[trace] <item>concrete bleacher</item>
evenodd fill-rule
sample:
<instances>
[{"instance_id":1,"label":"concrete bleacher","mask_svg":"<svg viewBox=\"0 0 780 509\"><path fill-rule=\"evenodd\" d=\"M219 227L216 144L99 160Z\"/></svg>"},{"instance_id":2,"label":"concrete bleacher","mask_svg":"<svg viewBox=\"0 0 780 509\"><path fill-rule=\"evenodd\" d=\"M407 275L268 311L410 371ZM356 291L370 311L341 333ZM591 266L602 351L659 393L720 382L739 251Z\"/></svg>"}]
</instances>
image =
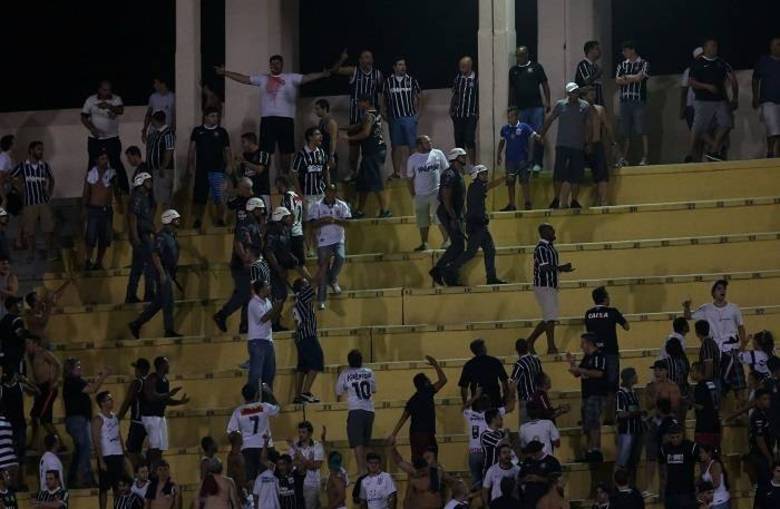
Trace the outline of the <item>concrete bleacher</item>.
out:
<instances>
[{"instance_id":1,"label":"concrete bleacher","mask_svg":"<svg viewBox=\"0 0 780 509\"><path fill-rule=\"evenodd\" d=\"M335 400L333 385L350 349L359 347L378 378L376 439L387 437L413 389L412 376L419 371L431 372L423 359L427 353L439 358L450 382L438 396L437 415L442 444L441 461L448 469L467 477L465 437L457 381L464 362L471 356L466 345L477 336L485 338L490 352L512 367L514 339L527 335L540 315L530 287L532 254L538 223L549 222L556 227L561 260L572 262L577 271L562 276L560 300L562 319L556 335L560 350L578 353L583 311L592 305L590 293L597 286L607 284L613 303L633 322L631 332L620 332L622 364L638 368L641 386L649 380L648 369L684 300L706 303L713 280L730 278L729 299L742 307L748 331L776 328L780 314L780 178L780 162L758 161L620 169L613 177L612 207L560 211L540 210L492 214L490 228L496 241L498 274L513 284L485 287L481 254L467 266L466 288L434 288L427 274L442 251L411 252L419 242L413 216L358 220L348 225L347 259L342 276L343 295L329 298L327 309L319 315L326 368L312 389L324 402L305 407L306 419L328 428L328 448L342 451L351 474L355 469L345 441L346 405ZM199 437L209 433L226 449L225 424L247 375L236 366L246 358L245 338L218 332L210 318L233 290L227 266L233 236L229 228L208 228L201 234L184 229L179 236L183 249L180 279L184 292L177 291L176 326L186 337L174 341L162 339L161 315L141 329L144 340L132 340L126 325L143 307L123 304L130 252L126 236L120 235L106 259L106 270L78 275L77 283L67 289L50 320L49 334L58 355L80 357L88 374L107 366L113 371L106 388L121 396L132 372L129 363L138 356L168 355L172 363L172 384L181 386L193 401L170 412L173 476L185 486L185 504L189 504L197 482ZM609 479L611 464L595 467L573 462L582 454L578 427L579 382L568 374L563 356L542 356L543 366L552 378L554 402L572 404L573 411L558 420L564 435L558 456L567 466L567 495L573 499L589 499L594 482ZM275 391L283 405L282 414L271 422L276 442L292 437L305 409L292 404L296 351L290 333L275 334L278 371ZM729 426L724 440L737 507L747 507L751 490L737 457L747 441L743 426ZM395 212L412 213L406 187L394 185L391 190ZM40 277L40 286L56 289L70 274L52 271ZM95 507L95 493L79 491L72 494L72 507ZM605 427L603 440L608 461L614 457L614 430ZM539 205L552 199L545 181L535 183ZM493 211L505 206L505 190L500 187L492 195ZM399 435L401 452L409 456L405 428ZM688 350L693 356L698 340L689 335ZM229 321L230 332L238 330L237 313ZM64 414L60 400L54 410L60 421ZM518 419L513 415L505 421L514 430ZM289 302L283 320L290 325ZM438 246L438 233L434 232L431 245Z\"/></svg>"}]
</instances>

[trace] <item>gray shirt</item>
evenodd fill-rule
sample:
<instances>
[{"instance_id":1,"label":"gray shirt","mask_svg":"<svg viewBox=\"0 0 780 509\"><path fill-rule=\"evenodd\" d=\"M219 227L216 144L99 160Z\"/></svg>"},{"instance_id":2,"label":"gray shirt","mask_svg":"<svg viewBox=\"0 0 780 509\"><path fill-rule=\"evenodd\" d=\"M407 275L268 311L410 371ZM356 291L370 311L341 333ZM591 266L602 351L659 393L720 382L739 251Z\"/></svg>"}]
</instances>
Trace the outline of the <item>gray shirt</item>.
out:
<instances>
[{"instance_id":1,"label":"gray shirt","mask_svg":"<svg viewBox=\"0 0 780 509\"><path fill-rule=\"evenodd\" d=\"M584 150L586 130L586 124L591 107L587 101L579 100L575 103L570 103L568 99L558 100L555 106L555 111L558 115L558 127L556 147L565 147L580 150Z\"/></svg>"}]
</instances>

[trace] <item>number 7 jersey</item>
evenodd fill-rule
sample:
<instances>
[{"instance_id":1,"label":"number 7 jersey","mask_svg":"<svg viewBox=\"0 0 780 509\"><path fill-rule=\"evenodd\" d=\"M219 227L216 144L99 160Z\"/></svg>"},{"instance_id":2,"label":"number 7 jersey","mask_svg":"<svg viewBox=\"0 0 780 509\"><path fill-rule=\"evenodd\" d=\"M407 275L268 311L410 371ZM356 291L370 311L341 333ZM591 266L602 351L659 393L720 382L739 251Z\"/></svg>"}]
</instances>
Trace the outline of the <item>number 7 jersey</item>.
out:
<instances>
[{"instance_id":1,"label":"number 7 jersey","mask_svg":"<svg viewBox=\"0 0 780 509\"><path fill-rule=\"evenodd\" d=\"M360 368L348 368L341 372L336 384L336 395L341 396L347 392L347 402L349 411L356 410L361 410L370 412L374 412L373 394L377 391L375 375L371 369L362 367Z\"/></svg>"},{"instance_id":2,"label":"number 7 jersey","mask_svg":"<svg viewBox=\"0 0 780 509\"><path fill-rule=\"evenodd\" d=\"M280 410L279 406L268 403L252 402L240 406L235 409L228 423L227 430L227 434L236 431L240 432L243 438L243 442L242 449L255 448L259 449L263 447L264 443L263 435L269 436L269 447L273 447L273 443L271 439L271 431L269 421L269 417L278 415Z\"/></svg>"}]
</instances>

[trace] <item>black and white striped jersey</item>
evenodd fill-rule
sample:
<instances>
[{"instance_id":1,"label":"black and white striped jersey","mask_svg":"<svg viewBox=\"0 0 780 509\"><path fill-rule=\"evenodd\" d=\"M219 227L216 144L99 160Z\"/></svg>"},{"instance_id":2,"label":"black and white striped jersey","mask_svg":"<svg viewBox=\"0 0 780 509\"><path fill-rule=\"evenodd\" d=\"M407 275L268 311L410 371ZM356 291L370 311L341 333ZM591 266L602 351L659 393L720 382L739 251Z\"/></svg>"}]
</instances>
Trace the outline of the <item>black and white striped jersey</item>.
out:
<instances>
[{"instance_id":1,"label":"black and white striped jersey","mask_svg":"<svg viewBox=\"0 0 780 509\"><path fill-rule=\"evenodd\" d=\"M618 65L616 73L616 77L631 75L644 75L640 81L626 84L619 87L620 102L636 102L645 103L647 99L647 81L649 77L649 63L645 60L638 57L635 61L625 60Z\"/></svg>"},{"instance_id":2,"label":"black and white striped jersey","mask_svg":"<svg viewBox=\"0 0 780 509\"><path fill-rule=\"evenodd\" d=\"M305 196L320 195L324 193L326 181L325 176L325 166L329 157L321 147L316 147L312 150L306 146L297 153L293 163L293 171L295 171L299 180L300 188Z\"/></svg>"},{"instance_id":3,"label":"black and white striped jersey","mask_svg":"<svg viewBox=\"0 0 780 509\"><path fill-rule=\"evenodd\" d=\"M24 182L24 199L25 205L36 205L48 203L50 198L49 193L49 183L53 176L51 168L45 161L34 162L26 160L15 167L11 174L12 177L22 177Z\"/></svg>"},{"instance_id":4,"label":"black and white striped jersey","mask_svg":"<svg viewBox=\"0 0 780 509\"><path fill-rule=\"evenodd\" d=\"M510 378L515 381L517 385L518 399L522 401L530 401L536 390L536 382L539 375L542 371L541 362L537 356L527 353L519 358L514 365L512 373Z\"/></svg>"},{"instance_id":5,"label":"black and white striped jersey","mask_svg":"<svg viewBox=\"0 0 780 509\"><path fill-rule=\"evenodd\" d=\"M478 113L478 82L476 73L472 72L468 75L464 75L460 73L454 78L452 89L452 93L451 114L453 118L466 118L475 117Z\"/></svg>"},{"instance_id":6,"label":"black and white striped jersey","mask_svg":"<svg viewBox=\"0 0 780 509\"><path fill-rule=\"evenodd\" d=\"M175 148L175 138L174 134L168 126L164 126L160 129L151 129L148 135L146 147L147 151L146 156L146 161L150 170L161 169L173 169L173 157L167 168L162 168L163 158L166 151L173 151Z\"/></svg>"},{"instance_id":7,"label":"black and white striped jersey","mask_svg":"<svg viewBox=\"0 0 780 509\"><path fill-rule=\"evenodd\" d=\"M368 95L373 98L373 104L378 107L379 105L379 98L383 82L383 77L382 72L372 67L366 72L357 65L349 81L350 92L349 113L349 123L352 125L360 123L362 116L357 104L360 96Z\"/></svg>"},{"instance_id":8,"label":"black and white striped jersey","mask_svg":"<svg viewBox=\"0 0 780 509\"><path fill-rule=\"evenodd\" d=\"M419 84L416 79L407 74L401 76L391 75L386 79L383 90L389 115L393 119L412 117L417 114L416 106L415 102L421 91Z\"/></svg>"},{"instance_id":9,"label":"black and white striped jersey","mask_svg":"<svg viewBox=\"0 0 780 509\"><path fill-rule=\"evenodd\" d=\"M533 286L540 287L547 287L558 288L558 253L552 243L544 239L540 239L534 250L533 258L534 262L533 269Z\"/></svg>"}]
</instances>

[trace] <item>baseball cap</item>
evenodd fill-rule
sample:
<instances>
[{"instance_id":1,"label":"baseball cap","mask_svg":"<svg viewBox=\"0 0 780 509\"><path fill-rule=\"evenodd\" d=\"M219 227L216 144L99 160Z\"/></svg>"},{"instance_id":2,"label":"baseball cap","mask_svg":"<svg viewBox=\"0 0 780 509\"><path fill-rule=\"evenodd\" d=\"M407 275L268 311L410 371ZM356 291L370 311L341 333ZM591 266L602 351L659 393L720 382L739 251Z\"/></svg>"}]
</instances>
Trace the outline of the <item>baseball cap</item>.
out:
<instances>
[{"instance_id":1,"label":"baseball cap","mask_svg":"<svg viewBox=\"0 0 780 509\"><path fill-rule=\"evenodd\" d=\"M703 55L704 51L702 47L700 46L694 49L692 53L693 58L695 59L702 55Z\"/></svg>"},{"instance_id":2,"label":"baseball cap","mask_svg":"<svg viewBox=\"0 0 780 509\"><path fill-rule=\"evenodd\" d=\"M134 187L138 187L142 185L147 180L152 178L151 174L147 172L140 172L134 177L133 184Z\"/></svg>"},{"instance_id":3,"label":"baseball cap","mask_svg":"<svg viewBox=\"0 0 780 509\"><path fill-rule=\"evenodd\" d=\"M149 361L145 358L138 358L137 360L131 363L131 367L137 368L143 372L145 372L149 371L150 367L150 365Z\"/></svg>"},{"instance_id":4,"label":"baseball cap","mask_svg":"<svg viewBox=\"0 0 780 509\"><path fill-rule=\"evenodd\" d=\"M567 93L572 93L578 90L579 86L575 83L574 82L570 82L565 85L565 89Z\"/></svg>"},{"instance_id":5,"label":"baseball cap","mask_svg":"<svg viewBox=\"0 0 780 509\"><path fill-rule=\"evenodd\" d=\"M456 147L457 148L454 148L448 153L447 158L448 161L452 161L456 159L457 157L467 155L467 153L464 149Z\"/></svg>"},{"instance_id":6,"label":"baseball cap","mask_svg":"<svg viewBox=\"0 0 780 509\"><path fill-rule=\"evenodd\" d=\"M273 212L272 216L272 220L275 221L279 221L283 219L285 217L291 215L290 211L285 207L277 207Z\"/></svg>"},{"instance_id":7,"label":"baseball cap","mask_svg":"<svg viewBox=\"0 0 780 509\"><path fill-rule=\"evenodd\" d=\"M484 165L476 165L471 168L469 173L472 178L475 178L478 174L489 171L488 170L488 168Z\"/></svg>"},{"instance_id":8,"label":"baseball cap","mask_svg":"<svg viewBox=\"0 0 780 509\"><path fill-rule=\"evenodd\" d=\"M652 366L651 365L651 369L659 369L668 370L668 363L663 360L656 360Z\"/></svg>"},{"instance_id":9,"label":"baseball cap","mask_svg":"<svg viewBox=\"0 0 780 509\"><path fill-rule=\"evenodd\" d=\"M542 450L544 446L541 441L536 440L532 440L524 447L520 450L524 454L533 454L538 452Z\"/></svg>"}]
</instances>

